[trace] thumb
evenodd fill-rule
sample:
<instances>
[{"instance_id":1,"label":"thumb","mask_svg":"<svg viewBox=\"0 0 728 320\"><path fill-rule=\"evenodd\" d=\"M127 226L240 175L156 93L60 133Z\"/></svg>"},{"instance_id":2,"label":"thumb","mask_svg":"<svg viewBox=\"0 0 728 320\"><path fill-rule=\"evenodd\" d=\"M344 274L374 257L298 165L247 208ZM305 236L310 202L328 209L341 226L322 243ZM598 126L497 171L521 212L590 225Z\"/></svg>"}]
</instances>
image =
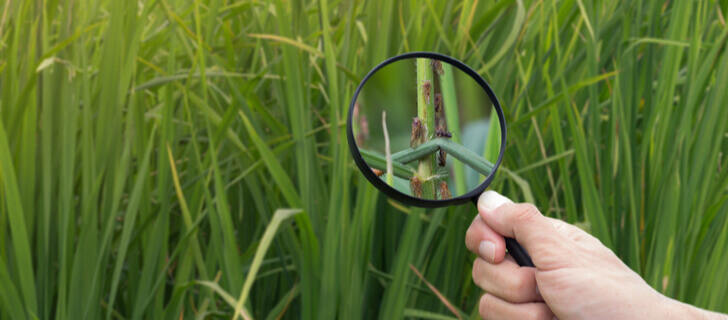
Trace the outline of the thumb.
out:
<instances>
[{"instance_id":1,"label":"thumb","mask_svg":"<svg viewBox=\"0 0 728 320\"><path fill-rule=\"evenodd\" d=\"M505 237L515 238L528 252L537 268L542 269L550 269L556 267L559 262L563 263L565 255L571 250L568 245L569 239L563 236L562 232L558 231L551 220L543 216L534 205L526 203L515 203L494 191L487 191L480 196L478 203L479 214L484 222L497 233Z\"/></svg>"}]
</instances>

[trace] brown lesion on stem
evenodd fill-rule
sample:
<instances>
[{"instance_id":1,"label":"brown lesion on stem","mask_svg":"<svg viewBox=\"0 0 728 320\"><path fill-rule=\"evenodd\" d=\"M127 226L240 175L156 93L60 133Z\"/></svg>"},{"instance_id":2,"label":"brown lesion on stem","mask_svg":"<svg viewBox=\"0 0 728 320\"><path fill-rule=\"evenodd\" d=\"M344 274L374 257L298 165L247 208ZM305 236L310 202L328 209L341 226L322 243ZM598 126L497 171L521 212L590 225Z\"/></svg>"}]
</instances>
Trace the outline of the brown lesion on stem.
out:
<instances>
[{"instance_id":1,"label":"brown lesion on stem","mask_svg":"<svg viewBox=\"0 0 728 320\"><path fill-rule=\"evenodd\" d=\"M423 86L423 93L426 104L430 105L430 100L432 88L432 84L430 80L425 80Z\"/></svg>"},{"instance_id":2,"label":"brown lesion on stem","mask_svg":"<svg viewBox=\"0 0 728 320\"><path fill-rule=\"evenodd\" d=\"M434 96L434 108L436 116L436 118L445 118L441 116L443 116L442 99L442 94L437 92Z\"/></svg>"},{"instance_id":3,"label":"brown lesion on stem","mask_svg":"<svg viewBox=\"0 0 728 320\"><path fill-rule=\"evenodd\" d=\"M418 117L414 117L412 125L411 136L410 147L414 149L422 143L423 143L425 139L424 136L424 130L423 125L421 121Z\"/></svg>"},{"instance_id":4,"label":"brown lesion on stem","mask_svg":"<svg viewBox=\"0 0 728 320\"><path fill-rule=\"evenodd\" d=\"M435 134L437 138L452 138L452 134L447 130L447 123L444 110L442 94L437 92L434 97L435 124L437 126ZM437 161L439 167L446 167L446 160L447 152L441 149L438 153ZM442 69L442 65L438 60L439 68ZM435 65L433 62L433 71L435 71Z\"/></svg>"},{"instance_id":5,"label":"brown lesion on stem","mask_svg":"<svg viewBox=\"0 0 728 320\"><path fill-rule=\"evenodd\" d=\"M424 143L435 137L436 128L438 127L438 113L443 113L442 108L442 97L438 97L435 92L436 87L435 74L441 75L440 70L441 62L430 59L416 58L417 82L417 103L418 109L417 116L422 125L422 128L416 127L413 131L413 139L411 140L413 148L420 143ZM438 163L437 154L431 154L418 160L418 170L419 182L422 183L422 193L425 198L430 199L437 199L438 195L437 185L440 179L436 169ZM437 102L439 111L437 113L433 102ZM422 134L421 139L416 139L421 136L418 134Z\"/></svg>"},{"instance_id":6,"label":"brown lesion on stem","mask_svg":"<svg viewBox=\"0 0 728 320\"><path fill-rule=\"evenodd\" d=\"M452 138L452 133L447 130L447 125L445 121L443 120L441 124L437 126L436 132L436 136L439 138L445 138L449 139ZM446 166L446 159L447 153L445 150L441 149L438 152L438 164L441 168Z\"/></svg>"},{"instance_id":7,"label":"brown lesion on stem","mask_svg":"<svg viewBox=\"0 0 728 320\"><path fill-rule=\"evenodd\" d=\"M445 181L441 181L438 188L439 198L445 200L445 199L449 199L452 197L447 184Z\"/></svg>"},{"instance_id":8,"label":"brown lesion on stem","mask_svg":"<svg viewBox=\"0 0 728 320\"><path fill-rule=\"evenodd\" d=\"M452 134L451 132L447 130L447 125L445 122L437 127L436 134L437 137L440 138L452 138Z\"/></svg>"},{"instance_id":9,"label":"brown lesion on stem","mask_svg":"<svg viewBox=\"0 0 728 320\"><path fill-rule=\"evenodd\" d=\"M430 62L431 68L432 66L433 73L437 74L441 77L444 76L444 69L443 69L441 61L434 59L433 58Z\"/></svg>"},{"instance_id":10,"label":"brown lesion on stem","mask_svg":"<svg viewBox=\"0 0 728 320\"><path fill-rule=\"evenodd\" d=\"M420 198L424 197L423 196L422 179L416 176L413 176L410 180L410 188L413 196Z\"/></svg>"},{"instance_id":11,"label":"brown lesion on stem","mask_svg":"<svg viewBox=\"0 0 728 320\"><path fill-rule=\"evenodd\" d=\"M417 75L417 93L418 117L413 119L410 147L414 149L420 145L434 138L452 138L452 134L447 129L447 124L445 115L443 94L435 92L436 76L444 77L444 69L441 61L433 59L416 59ZM410 179L410 189L414 197L436 199L450 199L451 195L447 184L440 175L436 173L435 166L445 167L447 154L445 150L440 149L434 154L418 159L418 172L416 176Z\"/></svg>"}]
</instances>

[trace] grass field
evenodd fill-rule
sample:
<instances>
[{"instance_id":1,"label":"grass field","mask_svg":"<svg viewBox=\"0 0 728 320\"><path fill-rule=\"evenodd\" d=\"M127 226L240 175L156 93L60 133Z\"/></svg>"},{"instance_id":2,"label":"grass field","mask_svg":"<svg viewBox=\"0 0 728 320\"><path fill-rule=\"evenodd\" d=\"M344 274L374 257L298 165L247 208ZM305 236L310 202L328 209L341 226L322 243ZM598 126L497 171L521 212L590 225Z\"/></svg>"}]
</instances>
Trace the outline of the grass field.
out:
<instances>
[{"instance_id":1,"label":"grass field","mask_svg":"<svg viewBox=\"0 0 728 320\"><path fill-rule=\"evenodd\" d=\"M379 194L355 168L346 144L344 121L351 94L367 71L390 55L423 49L451 55L472 66L490 83L503 104L508 124L508 143L503 164L491 188L518 200L534 202L544 213L579 225L599 238L661 293L702 307L728 313L728 70L726 1L468 0L458 3L442 0L408 1L221 1L3 0L0 9L0 319L118 319L241 318L370 319L422 318L431 319L476 318L480 291L470 280L473 256L464 247L464 233L476 211L471 205L427 211L398 204Z\"/></svg>"}]
</instances>

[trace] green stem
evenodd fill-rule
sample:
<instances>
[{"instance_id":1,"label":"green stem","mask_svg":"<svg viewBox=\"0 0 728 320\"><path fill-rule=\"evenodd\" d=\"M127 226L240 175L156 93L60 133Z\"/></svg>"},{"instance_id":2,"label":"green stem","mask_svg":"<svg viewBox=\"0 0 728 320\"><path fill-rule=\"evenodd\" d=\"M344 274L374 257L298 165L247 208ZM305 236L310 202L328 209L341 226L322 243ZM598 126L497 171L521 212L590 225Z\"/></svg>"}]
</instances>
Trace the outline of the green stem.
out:
<instances>
[{"instance_id":1,"label":"green stem","mask_svg":"<svg viewBox=\"0 0 728 320\"><path fill-rule=\"evenodd\" d=\"M493 170L494 165L482 157L463 146L448 139L442 138L437 138L424 143L414 149L409 148L392 155L392 160L396 163L404 165L411 162L421 159L429 155L433 155L441 148L450 155L457 159L461 162L487 177Z\"/></svg>"},{"instance_id":2,"label":"green stem","mask_svg":"<svg viewBox=\"0 0 728 320\"><path fill-rule=\"evenodd\" d=\"M457 100L457 95L455 89L454 70L450 64L446 63L441 63L444 71L443 75L439 77L441 86L441 91L443 98L443 107L448 127L452 134L452 141L456 143L461 143L461 137L459 115L459 106ZM467 192L465 182L465 175L462 163L454 161L453 166L455 189L450 191L454 194L463 194Z\"/></svg>"},{"instance_id":3,"label":"green stem","mask_svg":"<svg viewBox=\"0 0 728 320\"><path fill-rule=\"evenodd\" d=\"M433 73L428 59L416 58L417 84L417 93L418 117L422 123L423 128L424 142L430 141L430 135L435 133L434 95L434 88ZM436 194L435 185L431 178L433 174L433 168L435 167L436 155L434 154L426 157L420 158L418 164L418 173L424 180L422 188L423 198L427 198L436 199ZM429 98L426 97L426 89L425 84L429 82Z\"/></svg>"},{"instance_id":4,"label":"green stem","mask_svg":"<svg viewBox=\"0 0 728 320\"><path fill-rule=\"evenodd\" d=\"M387 163L386 158L380 155L363 149L359 149L360 152L363 158L369 167L383 171L387 170ZM416 173L415 169L409 166L397 161L393 159L392 164L394 175L395 176L409 180L413 177Z\"/></svg>"},{"instance_id":5,"label":"green stem","mask_svg":"<svg viewBox=\"0 0 728 320\"><path fill-rule=\"evenodd\" d=\"M439 149L445 150L449 155L487 177L493 171L494 165L482 157L461 145L445 138L437 138L422 144L415 149L409 148L398 152L391 155L393 170L395 176L406 179L410 179L419 172L407 164L436 154ZM369 167L381 170L386 170L387 165L387 161L385 157L375 153L363 149L359 149L361 154ZM465 189L460 193L465 193Z\"/></svg>"},{"instance_id":6,"label":"green stem","mask_svg":"<svg viewBox=\"0 0 728 320\"><path fill-rule=\"evenodd\" d=\"M402 163L409 163L423 158L438 151L439 147L437 143L438 138L434 140L431 140L420 145L413 149L411 148L406 149L393 154L392 157L393 160Z\"/></svg>"}]
</instances>

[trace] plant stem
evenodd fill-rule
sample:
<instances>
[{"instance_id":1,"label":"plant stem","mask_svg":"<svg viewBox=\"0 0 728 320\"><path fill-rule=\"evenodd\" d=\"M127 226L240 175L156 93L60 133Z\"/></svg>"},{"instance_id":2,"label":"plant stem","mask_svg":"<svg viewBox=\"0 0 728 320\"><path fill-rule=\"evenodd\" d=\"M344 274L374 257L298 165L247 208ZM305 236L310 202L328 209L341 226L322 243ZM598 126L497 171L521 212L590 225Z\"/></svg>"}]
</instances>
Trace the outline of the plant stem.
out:
<instances>
[{"instance_id":1,"label":"plant stem","mask_svg":"<svg viewBox=\"0 0 728 320\"><path fill-rule=\"evenodd\" d=\"M489 122L488 135L485 142L483 158L484 157L487 159L497 159L500 151L501 145L500 146L501 138L501 126L500 121L496 112L494 107L493 109L492 107Z\"/></svg>"},{"instance_id":2,"label":"plant stem","mask_svg":"<svg viewBox=\"0 0 728 320\"><path fill-rule=\"evenodd\" d=\"M414 149L410 148L400 151L391 155L392 169L395 176L407 179L411 179L416 174L420 173L406 163L408 163L421 160L437 153L439 149L443 149L451 156L480 173L487 177L493 171L494 165L482 157L463 146L448 139L442 138L437 138L422 144ZM371 167L380 170L386 170L387 166L387 159L381 155L362 149L359 150L366 163Z\"/></svg>"},{"instance_id":3,"label":"plant stem","mask_svg":"<svg viewBox=\"0 0 728 320\"><path fill-rule=\"evenodd\" d=\"M434 93L433 73L429 63L429 59L420 58L416 59L417 83L417 91L418 117L422 123L423 129L424 142L430 141L430 134L435 132ZM433 168L435 167L436 155L432 154L429 156L419 159L418 166L418 173L423 180L423 198L436 198L435 182L429 179L433 174ZM429 88L426 87L429 82Z\"/></svg>"},{"instance_id":4,"label":"plant stem","mask_svg":"<svg viewBox=\"0 0 728 320\"><path fill-rule=\"evenodd\" d=\"M448 126L448 130L452 132L452 141L456 143L461 143L461 137L459 117L459 106L457 100L457 95L455 89L454 70L450 64L446 63L442 63L444 72L440 79L440 85L443 98L443 107ZM453 166L455 189L450 191L454 194L463 194L467 192L465 182L466 182L464 170L462 163L454 161Z\"/></svg>"},{"instance_id":5,"label":"plant stem","mask_svg":"<svg viewBox=\"0 0 728 320\"><path fill-rule=\"evenodd\" d=\"M492 172L494 165L482 157L463 146L448 139L442 138L437 138L422 144L414 149L407 149L396 153L391 156L394 163L404 165L410 162L421 159L431 154L435 154L439 149L443 149L450 155L462 162L463 164L472 168L483 175L488 176Z\"/></svg>"},{"instance_id":6,"label":"plant stem","mask_svg":"<svg viewBox=\"0 0 728 320\"><path fill-rule=\"evenodd\" d=\"M380 155L371 152L363 149L359 149L360 152L367 165L374 169L383 170L387 170L387 166L386 159ZM408 180L412 178L416 173L415 169L411 167L401 163L393 159L392 164L392 170L395 176Z\"/></svg>"}]
</instances>

